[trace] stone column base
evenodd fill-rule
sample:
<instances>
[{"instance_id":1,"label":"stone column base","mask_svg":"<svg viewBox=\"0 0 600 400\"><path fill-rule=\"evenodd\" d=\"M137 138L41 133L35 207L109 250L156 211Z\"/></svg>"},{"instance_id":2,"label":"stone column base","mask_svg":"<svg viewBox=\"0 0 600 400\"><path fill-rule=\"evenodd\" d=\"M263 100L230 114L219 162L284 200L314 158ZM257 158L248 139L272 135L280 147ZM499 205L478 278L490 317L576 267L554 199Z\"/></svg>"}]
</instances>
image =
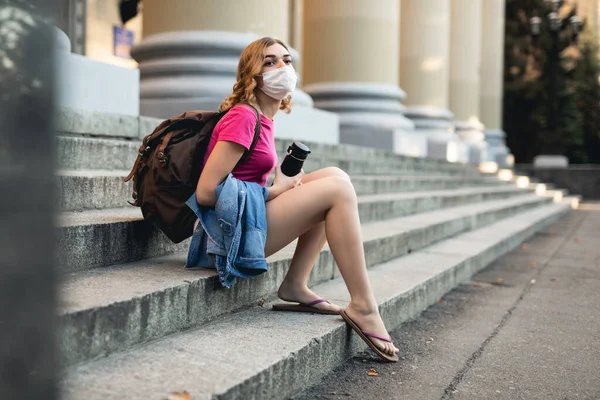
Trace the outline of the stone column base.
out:
<instances>
[{"instance_id":1,"label":"stone column base","mask_svg":"<svg viewBox=\"0 0 600 400\"><path fill-rule=\"evenodd\" d=\"M291 141L296 140L303 140L313 142L331 144L340 144L339 125L339 116L334 113L302 105L295 104L290 114L286 114L281 112L277 113L274 119L274 134L276 138L287 139Z\"/></svg>"},{"instance_id":2,"label":"stone column base","mask_svg":"<svg viewBox=\"0 0 600 400\"><path fill-rule=\"evenodd\" d=\"M344 83L323 83L307 85L304 89L311 95L314 100L315 107L337 113L340 119L340 143L351 144L392 150L400 154L409 154L423 158L426 154L426 143L418 137L413 138L414 123L404 116L405 107L401 103L405 96L404 92L396 86L383 84L343 82Z\"/></svg>"},{"instance_id":3,"label":"stone column base","mask_svg":"<svg viewBox=\"0 0 600 400\"><path fill-rule=\"evenodd\" d=\"M461 149L459 157L461 162L465 162L477 164L485 160L487 145L485 141L485 137L483 132L484 126L478 121L456 121L455 123L456 135L461 138L465 146Z\"/></svg>"},{"instance_id":4,"label":"stone column base","mask_svg":"<svg viewBox=\"0 0 600 400\"><path fill-rule=\"evenodd\" d=\"M510 153L509 149L505 146L505 139L506 135L503 130L486 129L484 132L487 147L484 161L497 163L500 168L510 168L514 164L512 163L513 157L509 157Z\"/></svg>"},{"instance_id":5,"label":"stone column base","mask_svg":"<svg viewBox=\"0 0 600 400\"><path fill-rule=\"evenodd\" d=\"M460 140L454 136L455 127L453 121L453 115L450 111L443 109L431 107L408 107L404 114L415 123L415 134L424 136L427 140L427 149L426 153L427 157L441 159L454 162L458 159L456 155L457 151L457 147Z\"/></svg>"}]
</instances>

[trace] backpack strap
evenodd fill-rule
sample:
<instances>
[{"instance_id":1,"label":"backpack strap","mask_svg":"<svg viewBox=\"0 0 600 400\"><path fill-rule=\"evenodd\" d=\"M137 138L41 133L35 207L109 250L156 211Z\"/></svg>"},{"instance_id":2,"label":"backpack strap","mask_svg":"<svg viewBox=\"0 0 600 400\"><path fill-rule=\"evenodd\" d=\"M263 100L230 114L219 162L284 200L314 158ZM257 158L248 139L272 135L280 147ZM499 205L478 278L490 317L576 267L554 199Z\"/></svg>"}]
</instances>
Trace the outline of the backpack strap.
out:
<instances>
[{"instance_id":1,"label":"backpack strap","mask_svg":"<svg viewBox=\"0 0 600 400\"><path fill-rule=\"evenodd\" d=\"M163 139L159 148L157 156L161 165L164 166L169 158L164 154L164 152L169 142L173 135L173 131L172 131L168 133L167 134Z\"/></svg>"},{"instance_id":2,"label":"backpack strap","mask_svg":"<svg viewBox=\"0 0 600 400\"><path fill-rule=\"evenodd\" d=\"M255 126L253 142L252 143L249 150L245 152L241 159L239 161L237 165L236 163L236 167L241 164L247 161L256 146L260 136L260 127L261 127L260 123L261 119L260 115L258 111L253 105L247 103L243 103L249 105L254 111L257 117L257 122Z\"/></svg>"},{"instance_id":3,"label":"backpack strap","mask_svg":"<svg viewBox=\"0 0 600 400\"><path fill-rule=\"evenodd\" d=\"M160 148L159 152L163 155L159 155L159 161L164 165L168 159L165 155L164 151L173 135L173 131L180 125L194 123L201 123L196 119L186 118L186 113L180 115L163 121L160 125L156 127L154 131L143 138L141 146L138 151L138 156L128 176L124 180L125 183L134 178L134 187L137 187L136 182L135 175L138 171L142 160L146 155L146 153L152 150L150 146L151 143L164 134L167 129L170 131L165 136L161 142ZM199 129L203 129L200 125Z\"/></svg>"},{"instance_id":4,"label":"backpack strap","mask_svg":"<svg viewBox=\"0 0 600 400\"><path fill-rule=\"evenodd\" d=\"M174 124L182 121L165 121L150 134L144 137L142 144L138 152L138 156L130 173L124 180L126 183L134 177L134 187L136 187L136 182L135 175L137 172L144 153L148 149L147 145L156 137L161 135L166 127L170 124L170 129L172 129ZM252 143L249 150L246 151L236 166L241 164L247 161L257 144L260 134L260 115L257 109L250 104L248 104L254 111L257 117L257 122L255 126L253 142ZM170 131L163 139L159 151L160 162L163 163L167 162L164 151L172 136ZM134 198L136 194L134 191Z\"/></svg>"}]
</instances>

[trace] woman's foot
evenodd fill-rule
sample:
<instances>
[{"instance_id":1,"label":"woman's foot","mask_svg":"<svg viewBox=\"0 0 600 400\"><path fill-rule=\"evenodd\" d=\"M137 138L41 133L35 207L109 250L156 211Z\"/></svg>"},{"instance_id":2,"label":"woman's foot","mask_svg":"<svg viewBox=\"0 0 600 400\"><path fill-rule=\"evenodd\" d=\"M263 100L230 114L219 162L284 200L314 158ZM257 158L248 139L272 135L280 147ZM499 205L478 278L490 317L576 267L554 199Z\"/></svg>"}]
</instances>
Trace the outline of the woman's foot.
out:
<instances>
[{"instance_id":1,"label":"woman's foot","mask_svg":"<svg viewBox=\"0 0 600 400\"><path fill-rule=\"evenodd\" d=\"M379 313L376 307L372 308L366 307L359 307L351 302L344 311L355 323L361 330L376 334L382 337L391 337L387 331ZM393 343L384 341L373 337L368 338L383 352L392 356L398 353L399 349L395 347Z\"/></svg>"},{"instance_id":2,"label":"woman's foot","mask_svg":"<svg viewBox=\"0 0 600 400\"><path fill-rule=\"evenodd\" d=\"M301 287L289 285L284 282L278 290L278 297L284 301L295 302L302 304L308 304L320 299L322 298L305 286ZM339 314L340 311L342 311L342 307L326 302L322 302L310 306L313 308L324 311L332 311Z\"/></svg>"}]
</instances>

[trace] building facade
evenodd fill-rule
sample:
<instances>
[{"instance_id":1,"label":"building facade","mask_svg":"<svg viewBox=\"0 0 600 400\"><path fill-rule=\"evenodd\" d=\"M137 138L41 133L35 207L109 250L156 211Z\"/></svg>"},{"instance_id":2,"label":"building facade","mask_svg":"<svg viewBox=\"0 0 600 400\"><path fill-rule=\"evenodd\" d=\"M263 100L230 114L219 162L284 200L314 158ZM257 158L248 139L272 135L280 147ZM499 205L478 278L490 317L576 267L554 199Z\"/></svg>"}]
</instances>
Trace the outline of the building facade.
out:
<instances>
[{"instance_id":1,"label":"building facade","mask_svg":"<svg viewBox=\"0 0 600 400\"><path fill-rule=\"evenodd\" d=\"M358 0L178 0L166 4L159 0L141 0L138 15L122 25L118 1L88 0L63 0L63 22L60 28L69 36L71 53L106 68L106 73L119 81L120 94L130 86L133 94L137 83L137 104L133 107L119 106L129 112L164 118L190 108L215 108L230 91L235 78L236 59L246 44L261 36L273 36L290 44L301 87L294 96L295 110L288 116L280 116L276 134L282 137L387 148L402 154L476 163L487 161L507 165L511 162L501 129L505 0L380 0L373 2ZM598 14L597 0L585 0L580 12L590 19ZM99 78L108 94L105 102L115 105L125 101L112 99L110 84ZM122 82L132 80L131 86Z\"/></svg>"}]
</instances>

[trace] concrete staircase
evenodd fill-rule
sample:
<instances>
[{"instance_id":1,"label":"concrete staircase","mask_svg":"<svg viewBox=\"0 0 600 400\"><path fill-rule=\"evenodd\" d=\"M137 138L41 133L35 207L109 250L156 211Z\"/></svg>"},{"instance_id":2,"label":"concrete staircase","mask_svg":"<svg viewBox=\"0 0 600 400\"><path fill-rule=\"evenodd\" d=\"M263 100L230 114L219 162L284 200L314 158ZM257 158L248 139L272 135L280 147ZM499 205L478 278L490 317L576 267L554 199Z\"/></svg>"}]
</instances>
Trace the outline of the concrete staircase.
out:
<instances>
[{"instance_id":1,"label":"concrete staircase","mask_svg":"<svg viewBox=\"0 0 600 400\"><path fill-rule=\"evenodd\" d=\"M273 312L269 306L292 258L294 243L268 259L269 271L258 278L239 281L229 290L220 287L215 271L184 271L187 242L174 245L152 225L142 220L138 209L126 205L132 189L121 181L135 160L140 136L152 130L158 120L63 110L58 119L58 188L57 205L62 211L58 228L58 261L65 274L60 292L59 333L61 360L66 368L62 383L65 399L164 399L169 392L188 390L194 399L275 399L289 397L317 381L321 376L366 346L337 316ZM313 152L306 166L306 172L328 166L337 166L350 173L357 192L369 275L386 324L390 330L418 314L459 283L568 212L578 199L516 177L481 174L475 166L453 164L430 159L416 159L370 149L307 143ZM349 298L329 250L322 250L309 282L317 293L343 306ZM289 141L277 141L279 155L283 153Z\"/></svg>"}]
</instances>

